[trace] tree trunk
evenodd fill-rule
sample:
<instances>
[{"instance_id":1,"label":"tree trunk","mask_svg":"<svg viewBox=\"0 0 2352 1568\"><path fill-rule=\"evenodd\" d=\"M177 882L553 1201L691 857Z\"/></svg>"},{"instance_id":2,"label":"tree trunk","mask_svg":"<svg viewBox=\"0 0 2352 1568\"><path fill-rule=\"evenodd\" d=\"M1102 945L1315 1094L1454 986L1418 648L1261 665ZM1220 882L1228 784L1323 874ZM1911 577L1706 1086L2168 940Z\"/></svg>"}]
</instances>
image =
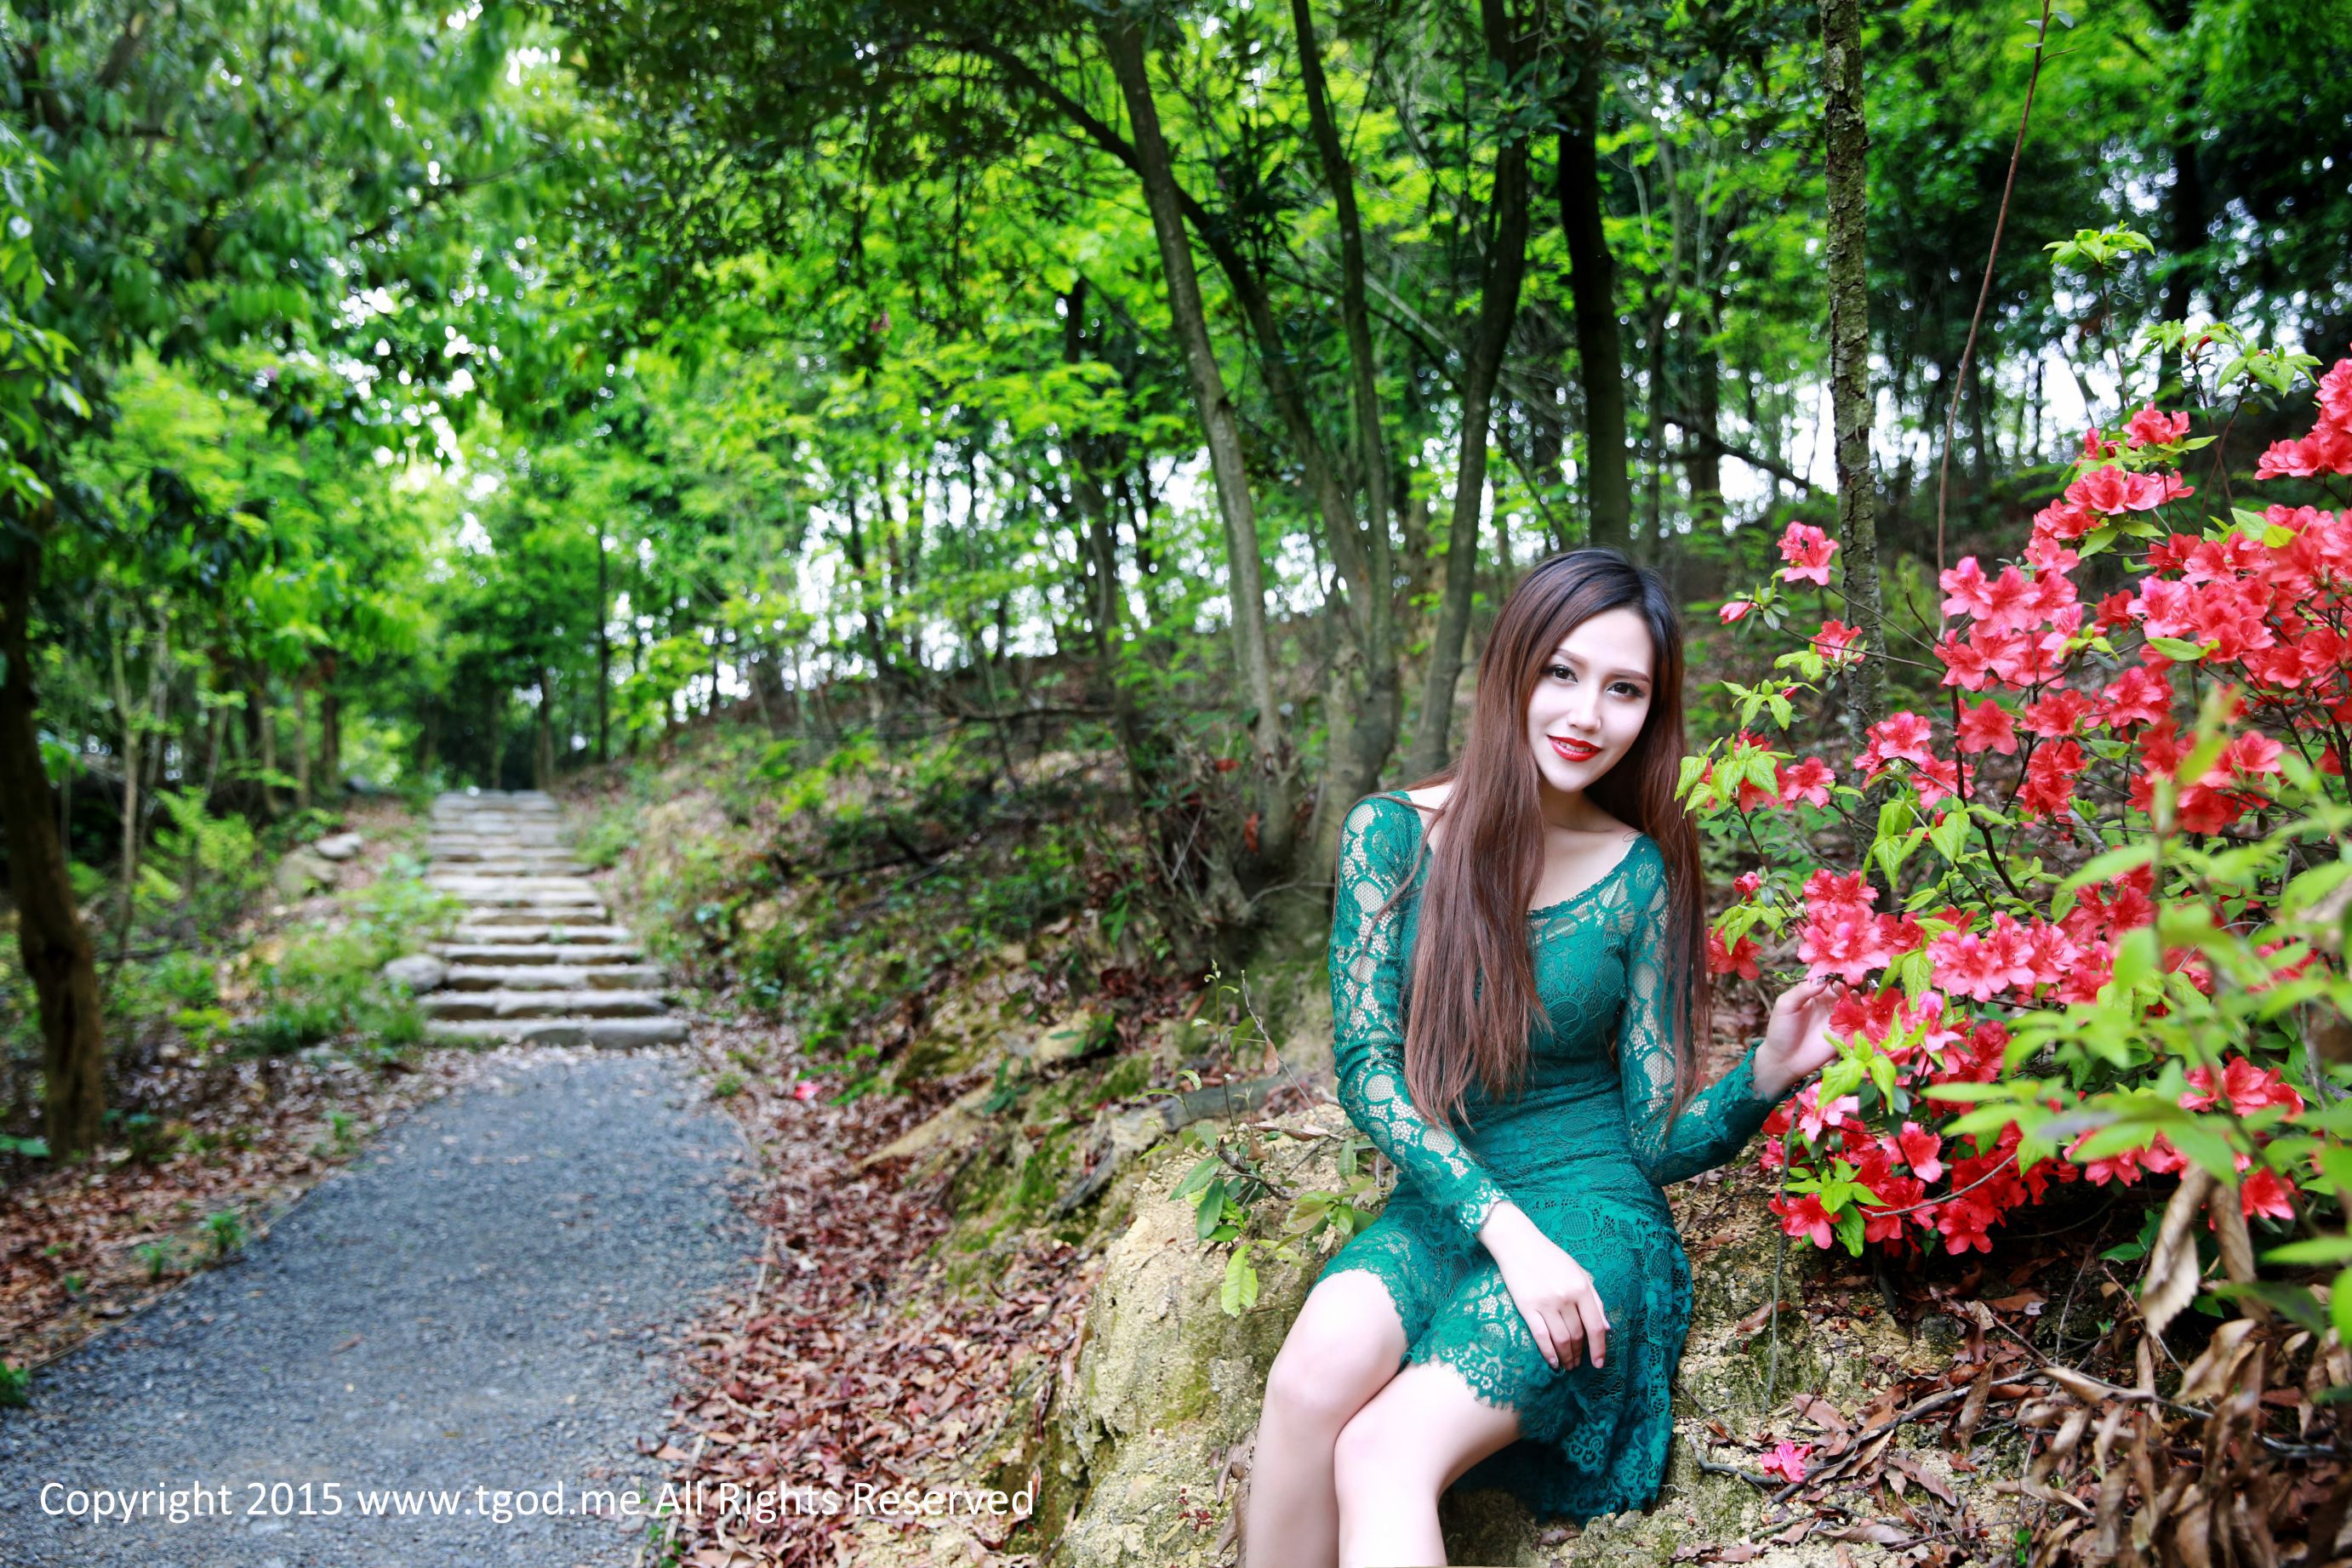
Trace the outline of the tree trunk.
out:
<instances>
[{"instance_id":1,"label":"tree trunk","mask_svg":"<svg viewBox=\"0 0 2352 1568\"><path fill-rule=\"evenodd\" d=\"M1696 429L1685 428L1685 466L1694 533L1719 531L1725 514L1722 483L1721 411L1721 364L1717 348L1708 340L1720 319L1722 302L1719 286L1711 295L1709 319L1694 322L1691 359Z\"/></svg>"},{"instance_id":2,"label":"tree trunk","mask_svg":"<svg viewBox=\"0 0 2352 1568\"><path fill-rule=\"evenodd\" d=\"M307 675L298 676L294 684L293 724L293 777L295 780L297 811L307 810L311 803L311 777L308 712L309 681Z\"/></svg>"},{"instance_id":3,"label":"tree trunk","mask_svg":"<svg viewBox=\"0 0 2352 1568\"><path fill-rule=\"evenodd\" d=\"M535 709L534 727L533 788L544 791L551 787L554 776L553 718L554 683L551 670L542 667L539 673L539 699ZM714 672L713 682L715 702L716 676Z\"/></svg>"},{"instance_id":4,"label":"tree trunk","mask_svg":"<svg viewBox=\"0 0 2352 1568\"><path fill-rule=\"evenodd\" d=\"M1843 550L1843 597L1864 658L1848 675L1848 726L1857 742L1884 712L1886 647L1884 637L1870 438L1874 409L1868 377L1869 338L1866 267L1866 130L1860 0L1822 0L1826 110L1827 269L1831 307L1831 372L1837 491L1837 533Z\"/></svg>"},{"instance_id":5,"label":"tree trunk","mask_svg":"<svg viewBox=\"0 0 2352 1568\"><path fill-rule=\"evenodd\" d=\"M1444 767L1449 754L1455 687L1464 662L1475 581L1494 392L1517 308L1528 228L1528 145L1524 136L1507 144L1497 154L1494 190L1494 225L1483 269L1480 320L1465 375L1461 437L1442 610L1432 646L1416 737L1408 766L1411 777L1421 778ZM1485 0L1488 51L1495 63L1508 69L1511 46L1501 21L1499 0Z\"/></svg>"},{"instance_id":6,"label":"tree trunk","mask_svg":"<svg viewBox=\"0 0 2352 1568\"><path fill-rule=\"evenodd\" d=\"M1319 884L1333 878L1343 817L1357 800L1375 788L1394 746L1402 708L1395 623L1391 449L1381 423L1377 365L1370 334L1364 251L1352 165L1346 157L1331 110L1308 0L1291 0L1312 136L1334 201L1340 239L1342 321L1349 349L1356 470L1365 503L1361 625L1351 656L1334 657L1328 698L1348 710L1348 723L1330 727L1325 771L1309 829L1308 879ZM1344 572L1349 562L1341 539L1334 547Z\"/></svg>"},{"instance_id":7,"label":"tree trunk","mask_svg":"<svg viewBox=\"0 0 2352 1568\"><path fill-rule=\"evenodd\" d=\"M869 572L869 553L865 527L859 512L856 486L848 486L843 508L846 526L845 545L857 585L857 595L867 651L875 667L869 692L869 707L877 714L880 690L893 669L887 653L880 622L877 614L873 584ZM877 489L877 515L886 511Z\"/></svg>"},{"instance_id":8,"label":"tree trunk","mask_svg":"<svg viewBox=\"0 0 2352 1568\"><path fill-rule=\"evenodd\" d=\"M271 700L268 668L257 661L252 667L252 682L246 710L250 751L261 772L258 789L260 815L264 821L275 821L279 814L279 804L271 778L277 771L277 722Z\"/></svg>"},{"instance_id":9,"label":"tree trunk","mask_svg":"<svg viewBox=\"0 0 2352 1568\"><path fill-rule=\"evenodd\" d=\"M1206 440L1227 549L1233 630L1244 696L1252 706L1251 729L1259 778L1258 860L1270 872L1286 869L1293 845L1298 765L1275 692L1273 663L1266 629L1260 538L1241 446L1237 415L1216 361L1177 192L1171 161L1149 80L1142 38L1137 19L1121 14L1098 23L1100 36L1127 106L1142 183L1162 261L1172 322L1189 371L1195 409ZM1244 912L1229 909L1218 912L1230 920Z\"/></svg>"},{"instance_id":10,"label":"tree trunk","mask_svg":"<svg viewBox=\"0 0 2352 1568\"><path fill-rule=\"evenodd\" d=\"M1598 165L1597 141L1601 120L1601 60L1596 47L1581 64L1559 137L1558 195L1564 239L1570 261L1570 286L1580 379L1585 400L1587 439L1585 475L1589 508L1588 542L1624 549L1630 545L1632 500L1628 473L1622 354L1615 297L1614 268L1603 225L1604 205Z\"/></svg>"},{"instance_id":11,"label":"tree trunk","mask_svg":"<svg viewBox=\"0 0 2352 1568\"><path fill-rule=\"evenodd\" d=\"M333 651L320 653L318 663L320 732L315 789L331 809L339 808L343 799L340 728L341 701L338 686L339 659Z\"/></svg>"},{"instance_id":12,"label":"tree trunk","mask_svg":"<svg viewBox=\"0 0 2352 1568\"><path fill-rule=\"evenodd\" d=\"M597 758L600 764L609 762L609 699L611 678L610 603L608 587L608 570L600 521L596 526L597 658Z\"/></svg>"},{"instance_id":13,"label":"tree trunk","mask_svg":"<svg viewBox=\"0 0 2352 1568\"><path fill-rule=\"evenodd\" d=\"M53 1161L62 1162L95 1145L101 1133L105 1089L106 1047L92 946L74 900L66 852L39 747L28 623L40 560L40 543L21 534L10 544L0 544L0 831L5 833L21 957L37 998L43 1043L44 1132Z\"/></svg>"},{"instance_id":14,"label":"tree trunk","mask_svg":"<svg viewBox=\"0 0 2352 1568\"><path fill-rule=\"evenodd\" d=\"M118 966L128 948L139 862L143 705L133 703L127 683L122 643L133 632L128 624L109 640L112 695L117 717L121 728L121 843L119 867L120 888L115 944Z\"/></svg>"}]
</instances>

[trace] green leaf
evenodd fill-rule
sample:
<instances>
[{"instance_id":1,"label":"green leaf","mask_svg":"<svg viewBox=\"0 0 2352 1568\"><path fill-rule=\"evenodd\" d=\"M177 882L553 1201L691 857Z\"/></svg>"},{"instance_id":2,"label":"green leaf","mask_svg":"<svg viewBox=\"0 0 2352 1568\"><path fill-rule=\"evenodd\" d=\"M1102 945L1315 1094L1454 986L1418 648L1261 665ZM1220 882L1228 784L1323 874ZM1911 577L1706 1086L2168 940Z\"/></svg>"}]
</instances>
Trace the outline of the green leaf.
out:
<instances>
[{"instance_id":1,"label":"green leaf","mask_svg":"<svg viewBox=\"0 0 2352 1568\"><path fill-rule=\"evenodd\" d=\"M2263 1258L2265 1262L2283 1264L2318 1264L2352 1262L2352 1236L2336 1235L2297 1240L2263 1251Z\"/></svg>"},{"instance_id":2,"label":"green leaf","mask_svg":"<svg viewBox=\"0 0 2352 1568\"><path fill-rule=\"evenodd\" d=\"M1970 823L1966 809L1955 808L1945 814L1929 831L1930 840L1948 862L1957 865L1960 862L1963 850L1969 841Z\"/></svg>"},{"instance_id":3,"label":"green leaf","mask_svg":"<svg viewBox=\"0 0 2352 1568\"><path fill-rule=\"evenodd\" d=\"M1205 1189L1198 1202L1197 1214L1197 1239L1206 1240L1223 1220L1223 1208L1227 1184L1225 1178L1220 1176Z\"/></svg>"},{"instance_id":4,"label":"green leaf","mask_svg":"<svg viewBox=\"0 0 2352 1568\"><path fill-rule=\"evenodd\" d=\"M1228 1261L1220 1298L1223 1310L1228 1315L1237 1317L1256 1305L1259 1290L1259 1277L1250 1259L1250 1245L1244 1243L1235 1249Z\"/></svg>"},{"instance_id":5,"label":"green leaf","mask_svg":"<svg viewBox=\"0 0 2352 1568\"><path fill-rule=\"evenodd\" d=\"M2099 853L2061 884L2060 892L2074 893L2084 887L2111 880L2153 862L2156 847L2153 838L2144 840Z\"/></svg>"}]
</instances>

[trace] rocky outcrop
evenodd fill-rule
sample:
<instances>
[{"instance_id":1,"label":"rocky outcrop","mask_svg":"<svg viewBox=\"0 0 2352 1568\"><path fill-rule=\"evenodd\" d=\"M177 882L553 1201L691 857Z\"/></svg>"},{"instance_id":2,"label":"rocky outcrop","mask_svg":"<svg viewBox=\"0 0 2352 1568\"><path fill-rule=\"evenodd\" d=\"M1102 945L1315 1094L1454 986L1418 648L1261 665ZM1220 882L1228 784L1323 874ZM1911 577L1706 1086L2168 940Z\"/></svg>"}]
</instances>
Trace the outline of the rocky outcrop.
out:
<instances>
[{"instance_id":1,"label":"rocky outcrop","mask_svg":"<svg viewBox=\"0 0 2352 1568\"><path fill-rule=\"evenodd\" d=\"M1057 1400L1052 1461L1063 1488L1082 1500L1047 1560L1050 1568L1213 1568L1237 1561L1233 1539L1267 1372L1335 1237L1303 1249L1297 1264L1262 1258L1258 1301L1236 1318L1221 1308L1226 1251L1202 1246L1191 1203L1168 1197L1200 1150L1162 1144L1135 1164L1130 1218L1108 1248L1089 1309L1075 1379ZM1692 1445L1710 1422L1747 1430L1761 1415L1770 1344L1748 1321L1771 1300L1774 1243L1755 1176L1739 1172L1710 1176L1671 1191L1694 1262L1695 1313L1676 1390L1677 1437L1665 1482L1651 1509L1572 1525L1538 1526L1515 1500L1497 1492L1448 1493L1439 1510L1452 1563L1654 1566L1687 1560L1704 1546L1760 1541L1766 1496L1739 1476L1702 1470ZM1862 1406L1891 1366L1916 1370L1946 1364L1953 1339L1931 1331L1911 1339L1886 1319L1811 1323L1796 1304L1795 1272L1806 1260L1792 1256L1784 1287L1774 1406L1807 1390L1848 1411ZM1272 1144L1264 1158L1293 1190L1339 1189L1336 1135ZM1350 1130L1338 1106L1326 1103L1282 1120L1307 1132L1341 1135ZM1767 1544L1754 1562L1770 1565L1822 1563L1822 1546ZM1951 1479L1940 1449L1920 1448L1916 1458L1942 1481ZM1267 1199L1261 1228L1279 1232L1278 1200ZM1849 1549L1859 1563L1884 1555L1859 1542Z\"/></svg>"}]
</instances>

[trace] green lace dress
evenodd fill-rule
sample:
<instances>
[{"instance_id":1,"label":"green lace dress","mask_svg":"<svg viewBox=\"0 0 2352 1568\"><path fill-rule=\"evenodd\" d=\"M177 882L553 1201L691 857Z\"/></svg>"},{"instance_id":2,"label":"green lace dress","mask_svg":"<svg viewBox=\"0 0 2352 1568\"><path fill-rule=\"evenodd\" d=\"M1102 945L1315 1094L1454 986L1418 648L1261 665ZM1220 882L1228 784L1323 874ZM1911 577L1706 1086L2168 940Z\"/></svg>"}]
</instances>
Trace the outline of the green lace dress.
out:
<instances>
[{"instance_id":1,"label":"green lace dress","mask_svg":"<svg viewBox=\"0 0 2352 1568\"><path fill-rule=\"evenodd\" d=\"M1456 1369L1481 1402L1517 1410L1522 1436L1470 1469L1456 1484L1466 1490L1495 1487L1518 1497L1537 1518L1576 1521L1648 1504L1663 1481L1672 1432L1670 1389L1688 1330L1692 1301L1689 1264L1660 1186L1725 1163L1738 1153L1774 1107L1753 1088L1754 1048L1666 1124L1675 1070L1662 946L1667 900L1663 854L1643 835L1614 868L1578 895L1528 914L1535 980L1551 1030L1533 1029L1523 1093L1497 1101L1471 1082L1463 1139L1420 1115L1407 1093L1402 1052L1419 885L1381 921L1372 917L1413 869L1423 815L1401 795L1371 795L1353 807L1344 826L1329 959L1339 1101L1354 1123L1397 1167L1398 1183L1378 1219L1336 1251L1318 1275L1367 1270L1385 1284L1407 1332L1403 1364L1442 1360ZM1507 1196L1593 1277L1607 1315L1606 1364L1554 1370L1544 1359L1477 1231L1493 1203Z\"/></svg>"}]
</instances>

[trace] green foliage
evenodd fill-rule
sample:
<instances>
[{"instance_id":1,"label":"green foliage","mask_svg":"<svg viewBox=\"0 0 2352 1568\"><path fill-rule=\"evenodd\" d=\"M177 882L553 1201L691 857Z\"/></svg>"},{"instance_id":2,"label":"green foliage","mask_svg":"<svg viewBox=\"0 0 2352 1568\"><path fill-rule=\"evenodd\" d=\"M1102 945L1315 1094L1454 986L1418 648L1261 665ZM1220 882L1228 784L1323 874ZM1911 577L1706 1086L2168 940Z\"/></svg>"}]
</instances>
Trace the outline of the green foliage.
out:
<instances>
[{"instance_id":1,"label":"green foliage","mask_svg":"<svg viewBox=\"0 0 2352 1568\"><path fill-rule=\"evenodd\" d=\"M259 1054L278 1056L333 1039L356 1035L359 1048L368 1054L395 1054L423 1039L423 1019L412 997L382 980L382 966L446 932L460 909L458 902L425 882L414 866L394 865L362 892L340 900L335 914L289 931L281 953L260 972L258 1015L240 1031L243 1046Z\"/></svg>"},{"instance_id":2,"label":"green foliage","mask_svg":"<svg viewBox=\"0 0 2352 1568\"><path fill-rule=\"evenodd\" d=\"M210 1255L215 1261L224 1261L242 1251L247 1242L247 1230L243 1216L235 1210L221 1210L206 1216L204 1225L204 1232Z\"/></svg>"}]
</instances>

